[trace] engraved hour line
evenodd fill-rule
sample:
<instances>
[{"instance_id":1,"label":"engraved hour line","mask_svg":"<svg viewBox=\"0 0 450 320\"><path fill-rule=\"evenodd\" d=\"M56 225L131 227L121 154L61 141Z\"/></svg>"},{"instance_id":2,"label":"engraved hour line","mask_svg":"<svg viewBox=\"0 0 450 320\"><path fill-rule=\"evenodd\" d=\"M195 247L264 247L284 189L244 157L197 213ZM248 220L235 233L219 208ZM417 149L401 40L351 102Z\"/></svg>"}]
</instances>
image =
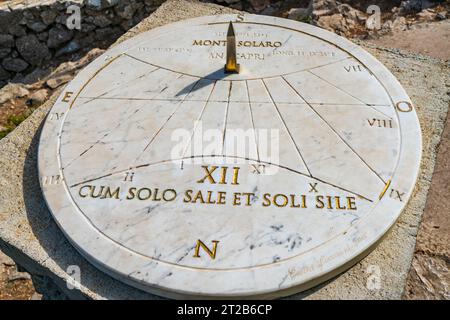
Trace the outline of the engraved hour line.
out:
<instances>
[{"instance_id":1,"label":"engraved hour line","mask_svg":"<svg viewBox=\"0 0 450 320\"><path fill-rule=\"evenodd\" d=\"M149 142L138 157L136 158L135 162L139 160L140 158L149 147L154 140L155 140L157 136L164 128L170 120L180 108L185 100L187 96L189 96L198 84L200 80L200 79L193 84L189 90L189 91L185 96L179 103L173 112L166 120Z\"/></svg>"},{"instance_id":2,"label":"engraved hour line","mask_svg":"<svg viewBox=\"0 0 450 320\"><path fill-rule=\"evenodd\" d=\"M148 65L159 68L176 73L177 73L201 79L206 78L201 76L190 74L178 71L157 65L151 63L130 55L131 54L125 53L122 54L126 56ZM290 72L282 75L285 76L301 72L304 72L323 67L338 63L347 60L355 58L352 56L347 56L347 57L319 65L312 67L298 70ZM277 76L271 76L265 77L265 79L269 79L279 77L279 75L275 75ZM246 80L261 80L264 78L249 78ZM242 80L234 80L237 81L244 81ZM210 79L213 80L215 79Z\"/></svg>"},{"instance_id":3,"label":"engraved hour line","mask_svg":"<svg viewBox=\"0 0 450 320\"><path fill-rule=\"evenodd\" d=\"M363 101L357 97L351 94L345 90L341 88L330 82L322 77L321 77L309 70L308 69L308 73L309 73L325 82L344 93L349 96L359 101L366 106L370 107L373 110L385 116L391 120L392 120L392 117L372 107L375 105L367 103Z\"/></svg>"},{"instance_id":4,"label":"engraved hour line","mask_svg":"<svg viewBox=\"0 0 450 320\"><path fill-rule=\"evenodd\" d=\"M192 141L192 139L202 118L205 110L210 101L210 97L211 97L217 83L217 81L214 81L212 85L212 88L209 94L201 111L194 125L194 127L191 135L190 136L189 140L183 152L183 159L186 155L186 153Z\"/></svg>"},{"instance_id":5,"label":"engraved hour line","mask_svg":"<svg viewBox=\"0 0 450 320\"><path fill-rule=\"evenodd\" d=\"M272 103L276 110L289 136L297 151L299 156L308 172L310 177L313 177L307 165L305 160L302 155L299 148L292 135L286 123L279 110L277 105L270 92L263 78L262 81L266 91L271 99Z\"/></svg>"},{"instance_id":6,"label":"engraved hour line","mask_svg":"<svg viewBox=\"0 0 450 320\"><path fill-rule=\"evenodd\" d=\"M108 136L117 129L124 123L126 123L126 120L125 122L121 122L115 127L107 133L101 138L88 148L84 151L78 156L74 159L70 161L68 165L67 165L62 169L64 169L68 168L71 164L83 156L90 150L101 142ZM128 117L128 120L142 108L142 106L140 106L135 112ZM154 94L153 98L158 96L161 92L159 92ZM177 79L183 76L184 75L179 75L177 78ZM182 104L182 102L184 100L180 100Z\"/></svg>"},{"instance_id":7,"label":"engraved hour line","mask_svg":"<svg viewBox=\"0 0 450 320\"><path fill-rule=\"evenodd\" d=\"M329 127L339 138L363 163L381 180L385 185L387 183L386 182L369 164L351 147L341 136L317 111L313 108L297 90L294 86L287 81L282 75L281 77L294 91L301 99L305 101L311 110Z\"/></svg>"},{"instance_id":8,"label":"engraved hour line","mask_svg":"<svg viewBox=\"0 0 450 320\"><path fill-rule=\"evenodd\" d=\"M131 80L124 83L121 83L120 86L111 89L104 92L96 97L93 97L81 96L78 98L91 99L87 101L86 101L79 105L80 106L84 105L93 101L103 99L116 99L113 97L103 97L106 95L130 83L138 80L151 74L156 71L160 70L162 68L156 67L152 70L151 71Z\"/></svg>"},{"instance_id":9,"label":"engraved hour line","mask_svg":"<svg viewBox=\"0 0 450 320\"><path fill-rule=\"evenodd\" d=\"M232 81L229 81L228 98L227 105L225 113L225 117L224 121L222 143L222 156L225 156L224 151L225 153L225 146L226 132L228 116L229 110L230 100L232 88Z\"/></svg>"},{"instance_id":10,"label":"engraved hour line","mask_svg":"<svg viewBox=\"0 0 450 320\"><path fill-rule=\"evenodd\" d=\"M112 133L116 131L120 126L128 120L129 120L136 114L140 111L143 106L139 106L133 113L128 116L126 120L118 123L114 128L110 130L106 133L93 144L86 149L82 152L76 157L69 162L66 166L62 167L62 171L66 169L70 166L77 160L82 157L97 145L100 143L107 137Z\"/></svg>"},{"instance_id":11,"label":"engraved hour line","mask_svg":"<svg viewBox=\"0 0 450 320\"><path fill-rule=\"evenodd\" d=\"M198 156L193 156L182 158L177 159L163 160L156 162L144 164L127 168L127 169L115 171L95 178L83 180L83 181L69 186L69 188L73 188L81 185L87 183L95 181L115 175L122 175L126 172L151 166L156 165L168 163L172 163L175 161L181 161L185 159L189 159L210 157L212 158L217 156L214 155L202 155ZM273 165L305 177L313 179L322 183L333 187L340 190L350 193L359 197L360 198L370 202L374 201L358 193L326 181L306 174L291 168L278 164L273 163L266 161L261 160L259 162L269 166ZM226 156L226 158L231 158L250 161L255 161L257 160L244 157L234 156Z\"/></svg>"},{"instance_id":12,"label":"engraved hour line","mask_svg":"<svg viewBox=\"0 0 450 320\"><path fill-rule=\"evenodd\" d=\"M97 75L101 72L111 64L119 58L124 54L120 54L112 58L106 63L93 73L93 74L81 87L70 104L69 109L70 110L73 106L75 102L78 98L81 93Z\"/></svg>"},{"instance_id":13,"label":"engraved hour line","mask_svg":"<svg viewBox=\"0 0 450 320\"><path fill-rule=\"evenodd\" d=\"M182 99L170 98L146 98L132 97L134 98L126 97L97 97L81 96L80 99L110 100L123 100L128 101L126 100L137 101L162 101L177 102L182 101ZM312 105L347 106L352 106L367 107L367 105L358 103L353 104L347 103L309 103ZM183 101L198 102L205 102L205 100L199 99L186 99ZM254 101L253 104L272 104L272 102L262 101ZM282 102L286 105L293 104L291 105L306 104L308 103L290 102ZM209 100L209 102L218 103L226 103L228 100ZM383 105L369 105L375 107L391 107L391 105ZM247 101L233 101L238 103L242 103L244 104L249 102ZM242 80L232 80L230 81L237 82ZM201 79L207 79L206 77Z\"/></svg>"},{"instance_id":14,"label":"engraved hour line","mask_svg":"<svg viewBox=\"0 0 450 320\"><path fill-rule=\"evenodd\" d=\"M246 91L247 95L250 113L252 126L256 149L258 161L259 163L260 159L259 148L257 140L256 131L255 127L253 114L252 107L252 102L251 102L249 90L248 86L248 82L249 81L245 80Z\"/></svg>"}]
</instances>

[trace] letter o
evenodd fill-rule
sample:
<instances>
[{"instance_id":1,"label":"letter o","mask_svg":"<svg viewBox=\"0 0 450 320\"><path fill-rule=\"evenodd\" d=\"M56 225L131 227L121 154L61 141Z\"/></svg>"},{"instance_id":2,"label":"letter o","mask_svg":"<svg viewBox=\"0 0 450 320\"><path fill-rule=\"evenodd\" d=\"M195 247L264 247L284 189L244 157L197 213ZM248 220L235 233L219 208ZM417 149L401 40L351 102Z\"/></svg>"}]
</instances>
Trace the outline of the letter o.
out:
<instances>
[{"instance_id":1,"label":"letter o","mask_svg":"<svg viewBox=\"0 0 450 320\"><path fill-rule=\"evenodd\" d=\"M166 201L172 201L176 198L177 194L175 190L173 189L168 189L163 192L163 200ZM166 194L169 192L172 193L172 197L169 199L166 198Z\"/></svg>"},{"instance_id":2,"label":"letter o","mask_svg":"<svg viewBox=\"0 0 450 320\"><path fill-rule=\"evenodd\" d=\"M146 188L142 188L138 190L137 195L138 199L141 200L147 200L151 197L152 193L150 189ZM146 191L148 192L148 196L146 197L141 197L141 193L142 191Z\"/></svg>"},{"instance_id":3,"label":"letter o","mask_svg":"<svg viewBox=\"0 0 450 320\"><path fill-rule=\"evenodd\" d=\"M411 103L406 101L401 101L396 103L396 108L401 112L411 112L413 109L413 107Z\"/></svg>"},{"instance_id":4,"label":"letter o","mask_svg":"<svg viewBox=\"0 0 450 320\"><path fill-rule=\"evenodd\" d=\"M288 201L288 197L286 195L280 194L276 194L278 195L275 195L273 200L274 204L278 207L285 207L287 205ZM277 199L280 197L281 197L285 200L284 201L282 205L278 204Z\"/></svg>"}]
</instances>

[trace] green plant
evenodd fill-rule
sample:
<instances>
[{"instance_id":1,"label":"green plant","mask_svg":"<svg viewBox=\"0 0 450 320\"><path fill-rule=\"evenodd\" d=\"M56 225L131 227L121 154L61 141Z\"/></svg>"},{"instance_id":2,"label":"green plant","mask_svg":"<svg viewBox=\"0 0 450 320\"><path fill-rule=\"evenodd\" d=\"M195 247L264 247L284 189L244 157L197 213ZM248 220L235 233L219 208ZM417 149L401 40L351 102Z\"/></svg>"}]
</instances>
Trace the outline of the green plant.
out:
<instances>
[{"instance_id":1,"label":"green plant","mask_svg":"<svg viewBox=\"0 0 450 320\"><path fill-rule=\"evenodd\" d=\"M34 110L34 108L30 108L21 113L17 115L12 115L8 117L5 128L7 128L1 131L0 132L0 140L6 136L11 132L25 120L31 115Z\"/></svg>"}]
</instances>

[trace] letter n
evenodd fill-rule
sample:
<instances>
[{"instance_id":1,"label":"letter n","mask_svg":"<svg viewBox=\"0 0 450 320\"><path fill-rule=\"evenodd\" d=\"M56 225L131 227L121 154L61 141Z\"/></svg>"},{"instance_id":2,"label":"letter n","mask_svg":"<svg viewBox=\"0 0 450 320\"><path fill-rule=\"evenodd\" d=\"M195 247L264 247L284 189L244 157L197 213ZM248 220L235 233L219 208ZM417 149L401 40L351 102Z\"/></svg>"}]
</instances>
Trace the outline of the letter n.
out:
<instances>
[{"instance_id":1,"label":"letter n","mask_svg":"<svg viewBox=\"0 0 450 320\"><path fill-rule=\"evenodd\" d=\"M195 252L193 257L200 258L199 252L201 246L205 252L206 251L211 258L214 259L215 259L217 248L217 243L218 245L219 241L215 240L212 241L213 245L213 249L211 250L199 239L198 238L197 243L195 248Z\"/></svg>"}]
</instances>

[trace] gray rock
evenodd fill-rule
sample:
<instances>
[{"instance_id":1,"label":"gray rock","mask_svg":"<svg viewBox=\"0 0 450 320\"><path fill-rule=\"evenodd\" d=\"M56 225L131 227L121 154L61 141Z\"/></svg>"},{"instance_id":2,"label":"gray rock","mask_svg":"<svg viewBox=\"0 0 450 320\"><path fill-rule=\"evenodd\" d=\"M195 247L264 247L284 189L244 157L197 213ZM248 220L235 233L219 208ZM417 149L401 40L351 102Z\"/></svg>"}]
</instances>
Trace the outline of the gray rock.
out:
<instances>
[{"instance_id":1,"label":"gray rock","mask_svg":"<svg viewBox=\"0 0 450 320\"><path fill-rule=\"evenodd\" d=\"M0 48L10 48L14 46L14 38L12 35L4 34L0 34Z\"/></svg>"},{"instance_id":2,"label":"gray rock","mask_svg":"<svg viewBox=\"0 0 450 320\"><path fill-rule=\"evenodd\" d=\"M317 19L322 16L329 16L338 13L338 6L340 3L334 0L314 0L316 1L312 1L312 15L314 19Z\"/></svg>"},{"instance_id":3,"label":"gray rock","mask_svg":"<svg viewBox=\"0 0 450 320\"><path fill-rule=\"evenodd\" d=\"M57 13L53 10L43 10L40 15L42 19L43 23L44 23L47 25L48 25L52 24L55 20L57 16Z\"/></svg>"},{"instance_id":4,"label":"gray rock","mask_svg":"<svg viewBox=\"0 0 450 320\"><path fill-rule=\"evenodd\" d=\"M31 277L29 273L16 271L15 272L9 273L7 278L8 282L11 282L19 280L31 280Z\"/></svg>"},{"instance_id":5,"label":"gray rock","mask_svg":"<svg viewBox=\"0 0 450 320\"><path fill-rule=\"evenodd\" d=\"M5 57L11 52L11 48L0 48L0 59Z\"/></svg>"},{"instance_id":6,"label":"gray rock","mask_svg":"<svg viewBox=\"0 0 450 320\"><path fill-rule=\"evenodd\" d=\"M95 30L96 28L97 27L93 24L87 23L82 23L81 26L81 32L85 33L89 33Z\"/></svg>"},{"instance_id":7,"label":"gray rock","mask_svg":"<svg viewBox=\"0 0 450 320\"><path fill-rule=\"evenodd\" d=\"M260 12L266 7L269 5L270 5L271 1L269 0L248 0L248 1L256 12Z\"/></svg>"},{"instance_id":8,"label":"gray rock","mask_svg":"<svg viewBox=\"0 0 450 320\"><path fill-rule=\"evenodd\" d=\"M403 31L407 29L407 21L405 17L401 16L399 17L398 17L392 22L391 29L394 30L399 30Z\"/></svg>"},{"instance_id":9,"label":"gray rock","mask_svg":"<svg viewBox=\"0 0 450 320\"><path fill-rule=\"evenodd\" d=\"M0 90L0 104L4 103L12 99L26 97L29 93L29 92L22 84L14 83L9 83Z\"/></svg>"},{"instance_id":10,"label":"gray rock","mask_svg":"<svg viewBox=\"0 0 450 320\"><path fill-rule=\"evenodd\" d=\"M48 32L40 32L42 33L38 33L37 36L39 40L39 41L44 42L46 42L48 38Z\"/></svg>"},{"instance_id":11,"label":"gray rock","mask_svg":"<svg viewBox=\"0 0 450 320\"><path fill-rule=\"evenodd\" d=\"M116 5L119 1L120 0L88 0L87 3L88 7L92 9L98 10L102 10Z\"/></svg>"},{"instance_id":12,"label":"gray rock","mask_svg":"<svg viewBox=\"0 0 450 320\"><path fill-rule=\"evenodd\" d=\"M67 22L68 15L67 15L64 13L60 14L55 18L55 23L59 25L63 25L65 26Z\"/></svg>"},{"instance_id":13,"label":"gray rock","mask_svg":"<svg viewBox=\"0 0 450 320\"><path fill-rule=\"evenodd\" d=\"M438 12L436 16L437 19L439 20L443 20L447 19L447 12L445 11L441 11L443 12Z\"/></svg>"},{"instance_id":14,"label":"gray rock","mask_svg":"<svg viewBox=\"0 0 450 320\"><path fill-rule=\"evenodd\" d=\"M12 35L16 36L17 37L25 36L26 34L26 29L22 26L18 24L12 24L7 27L8 32Z\"/></svg>"},{"instance_id":15,"label":"gray rock","mask_svg":"<svg viewBox=\"0 0 450 320\"><path fill-rule=\"evenodd\" d=\"M417 16L419 20L425 22L429 22L435 20L437 15L433 10L429 9L425 9L418 13Z\"/></svg>"},{"instance_id":16,"label":"gray rock","mask_svg":"<svg viewBox=\"0 0 450 320\"><path fill-rule=\"evenodd\" d=\"M40 32L44 31L47 27L48 26L44 23L40 21L36 21L28 23L27 22L27 27L35 32Z\"/></svg>"},{"instance_id":17,"label":"gray rock","mask_svg":"<svg viewBox=\"0 0 450 320\"><path fill-rule=\"evenodd\" d=\"M62 85L67 83L73 79L73 75L71 74L60 74L50 78L50 79L46 81L46 85L51 88L54 89L55 89L61 86Z\"/></svg>"},{"instance_id":18,"label":"gray rock","mask_svg":"<svg viewBox=\"0 0 450 320\"><path fill-rule=\"evenodd\" d=\"M308 8L293 8L289 10L288 14L288 18L294 20L298 21L302 21L306 19L311 16L312 12L313 11Z\"/></svg>"},{"instance_id":19,"label":"gray rock","mask_svg":"<svg viewBox=\"0 0 450 320\"><path fill-rule=\"evenodd\" d=\"M121 29L116 27L112 28L107 28L109 27L105 28L100 28L96 30L95 29L96 38L97 40L101 40L116 39L123 33Z\"/></svg>"},{"instance_id":20,"label":"gray rock","mask_svg":"<svg viewBox=\"0 0 450 320\"><path fill-rule=\"evenodd\" d=\"M80 44L78 40L73 40L70 42L62 48L55 53L55 57L58 57L62 55L67 54L73 53L81 49L81 48Z\"/></svg>"},{"instance_id":21,"label":"gray rock","mask_svg":"<svg viewBox=\"0 0 450 320\"><path fill-rule=\"evenodd\" d=\"M103 15L99 15L94 17L93 22L96 26L103 28L108 26L112 23L108 18Z\"/></svg>"},{"instance_id":22,"label":"gray rock","mask_svg":"<svg viewBox=\"0 0 450 320\"><path fill-rule=\"evenodd\" d=\"M50 58L51 54L47 47L39 41L35 35L29 35L18 38L16 42L16 47L20 54L26 61L32 65L36 66L41 64L43 60Z\"/></svg>"},{"instance_id":23,"label":"gray rock","mask_svg":"<svg viewBox=\"0 0 450 320\"><path fill-rule=\"evenodd\" d=\"M130 20L134 17L133 16L137 10L141 10L143 8L143 4L141 3L135 2L131 2L128 4L125 2L119 2L119 4L114 8L117 15L126 20Z\"/></svg>"},{"instance_id":24,"label":"gray rock","mask_svg":"<svg viewBox=\"0 0 450 320\"><path fill-rule=\"evenodd\" d=\"M349 25L347 21L343 15L339 13L336 13L338 14L320 16L317 21L317 25L329 31L334 32L341 35L345 35L345 34L349 29Z\"/></svg>"},{"instance_id":25,"label":"gray rock","mask_svg":"<svg viewBox=\"0 0 450 320\"><path fill-rule=\"evenodd\" d=\"M27 62L19 58L5 58L2 63L3 68L8 71L16 72L20 72L25 70L29 65Z\"/></svg>"},{"instance_id":26,"label":"gray rock","mask_svg":"<svg viewBox=\"0 0 450 320\"><path fill-rule=\"evenodd\" d=\"M354 23L359 23L364 21L367 19L365 14L359 10L356 9L347 4L342 4L337 7L337 10L348 20L346 21L350 20Z\"/></svg>"},{"instance_id":27,"label":"gray rock","mask_svg":"<svg viewBox=\"0 0 450 320\"><path fill-rule=\"evenodd\" d=\"M21 83L29 85L32 85L31 88L41 88L42 86L43 85L39 82L44 78L49 75L50 71L47 69L36 68L31 72L24 76L21 82Z\"/></svg>"},{"instance_id":28,"label":"gray rock","mask_svg":"<svg viewBox=\"0 0 450 320\"><path fill-rule=\"evenodd\" d=\"M426 9L427 8L431 5L430 1L424 0L403 0L405 1L401 1L399 8L399 15L406 15L421 11L422 9Z\"/></svg>"},{"instance_id":29,"label":"gray rock","mask_svg":"<svg viewBox=\"0 0 450 320\"><path fill-rule=\"evenodd\" d=\"M0 66L0 81L2 80L6 80L10 78L11 74Z\"/></svg>"},{"instance_id":30,"label":"gray rock","mask_svg":"<svg viewBox=\"0 0 450 320\"><path fill-rule=\"evenodd\" d=\"M42 89L37 91L36 91L29 96L29 98L26 103L29 106L35 107L40 105L44 103L47 99L49 95L49 91L46 89Z\"/></svg>"},{"instance_id":31,"label":"gray rock","mask_svg":"<svg viewBox=\"0 0 450 320\"><path fill-rule=\"evenodd\" d=\"M0 265L13 266L15 265L15 262L8 256L2 252L0 250ZM7 128L1 127L0 126L0 131L2 131L6 129Z\"/></svg>"},{"instance_id":32,"label":"gray rock","mask_svg":"<svg viewBox=\"0 0 450 320\"><path fill-rule=\"evenodd\" d=\"M73 36L73 32L72 30L68 30L67 28L60 25L57 25L49 30L49 36L47 42L47 46L50 48L57 48L71 40Z\"/></svg>"}]
</instances>

